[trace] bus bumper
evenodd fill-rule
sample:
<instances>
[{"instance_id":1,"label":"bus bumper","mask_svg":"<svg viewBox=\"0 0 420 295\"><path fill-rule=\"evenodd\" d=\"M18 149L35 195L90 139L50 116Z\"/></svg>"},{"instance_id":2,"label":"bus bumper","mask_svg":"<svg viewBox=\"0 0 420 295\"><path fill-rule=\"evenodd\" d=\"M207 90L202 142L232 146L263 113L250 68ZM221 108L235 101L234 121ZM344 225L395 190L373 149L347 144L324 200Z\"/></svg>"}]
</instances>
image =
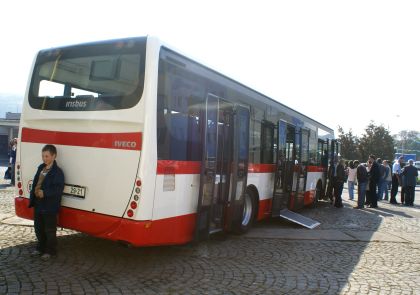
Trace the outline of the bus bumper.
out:
<instances>
[{"instance_id":1,"label":"bus bumper","mask_svg":"<svg viewBox=\"0 0 420 295\"><path fill-rule=\"evenodd\" d=\"M196 214L191 214L156 220L141 221L133 220L81 210L65 207L61 207L58 217L58 225L61 227L78 231L97 237L127 243L136 246L150 246L180 244L184 244L192 240L196 221ZM28 208L29 203L29 199L21 197L15 197L15 207L16 215L19 217L33 220L34 212L33 208Z\"/></svg>"}]
</instances>

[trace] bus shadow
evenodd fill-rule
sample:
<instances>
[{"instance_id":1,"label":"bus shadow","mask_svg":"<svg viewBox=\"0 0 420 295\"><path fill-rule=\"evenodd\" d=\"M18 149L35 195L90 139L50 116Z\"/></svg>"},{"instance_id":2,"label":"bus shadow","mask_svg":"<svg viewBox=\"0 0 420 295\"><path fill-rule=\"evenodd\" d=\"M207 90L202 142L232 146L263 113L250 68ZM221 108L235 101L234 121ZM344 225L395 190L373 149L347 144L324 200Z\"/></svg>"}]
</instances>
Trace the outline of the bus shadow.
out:
<instances>
[{"instance_id":1,"label":"bus shadow","mask_svg":"<svg viewBox=\"0 0 420 295\"><path fill-rule=\"evenodd\" d=\"M337 294L349 289L348 282L352 284L352 278L359 275L357 267L361 260L372 255L369 251L371 242L390 241L393 237L388 237L388 232L398 233L401 229L401 218L411 219L420 217L419 212L406 210L401 207L378 202L378 208L352 209L358 204L354 201L350 201L346 195L343 208L336 208L327 201L319 201L316 209L304 208L297 213L322 223L312 231L282 218L274 218L260 222L256 226L256 231L267 231L271 239L275 238L272 234L278 231L280 236L286 237L295 247L300 248L301 254L305 256L307 260L297 259L291 267L299 268L311 278L310 284L323 286L325 276L332 278L341 278L342 280L337 289L331 292ZM381 282L373 280L370 286L381 288ZM394 242L403 243L408 242L395 236ZM387 254L386 244L379 250ZM320 276L320 268L325 269L324 276ZM323 293L319 289L313 293ZM302 238L295 238L301 234ZM379 272L381 267L377 265ZM278 251L283 251L280 247ZM332 262L336 261L337 265Z\"/></svg>"}]
</instances>

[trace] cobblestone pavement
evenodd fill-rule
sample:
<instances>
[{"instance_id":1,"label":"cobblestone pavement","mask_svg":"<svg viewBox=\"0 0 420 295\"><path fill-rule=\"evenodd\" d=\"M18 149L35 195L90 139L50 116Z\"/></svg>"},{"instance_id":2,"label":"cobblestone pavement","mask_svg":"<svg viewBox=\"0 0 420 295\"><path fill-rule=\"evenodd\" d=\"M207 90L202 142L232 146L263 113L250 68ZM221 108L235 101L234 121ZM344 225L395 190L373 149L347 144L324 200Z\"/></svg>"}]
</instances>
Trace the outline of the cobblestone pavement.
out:
<instances>
[{"instance_id":1,"label":"cobblestone pavement","mask_svg":"<svg viewBox=\"0 0 420 295\"><path fill-rule=\"evenodd\" d=\"M287 240L276 238L250 238L245 236L223 235L215 236L211 240L192 245L145 248L128 248L116 243L91 237L68 230L59 230L59 256L46 262L30 256L35 240L33 228L29 226L13 225L0 222L0 294L420 294L420 242L380 242L309 240ZM420 206L410 208L390 205L380 201L378 210L351 210L352 202L345 201L345 208L337 209L322 201L316 209L305 209L302 213L320 221L321 225L315 231L334 229L340 230L419 233ZM12 188L0 184L0 220L4 221L14 215ZM272 228L295 229L300 228L286 221L270 220L257 224L255 231Z\"/></svg>"}]
</instances>

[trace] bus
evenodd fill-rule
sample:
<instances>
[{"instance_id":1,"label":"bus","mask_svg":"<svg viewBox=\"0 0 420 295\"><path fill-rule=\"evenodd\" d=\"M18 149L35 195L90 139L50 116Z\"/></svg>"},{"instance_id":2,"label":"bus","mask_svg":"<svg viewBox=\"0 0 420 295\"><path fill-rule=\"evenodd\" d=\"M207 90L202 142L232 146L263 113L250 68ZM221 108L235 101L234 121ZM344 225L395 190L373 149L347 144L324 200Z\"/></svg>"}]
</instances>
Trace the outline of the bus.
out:
<instances>
[{"instance_id":1,"label":"bus","mask_svg":"<svg viewBox=\"0 0 420 295\"><path fill-rule=\"evenodd\" d=\"M178 52L154 37L149 36L88 43L42 50L35 57L24 100L19 133L19 145L16 166L16 188L15 209L18 217L33 219L33 209L28 209L29 195L43 144L55 144L58 151L57 161L65 175L65 185L58 221L59 226L102 238L142 246L180 244L207 239L210 234L221 231L243 233L251 227L254 221L279 215L281 209L298 210L304 206L314 205L325 194L327 166L336 145L332 129Z\"/></svg>"}]
</instances>

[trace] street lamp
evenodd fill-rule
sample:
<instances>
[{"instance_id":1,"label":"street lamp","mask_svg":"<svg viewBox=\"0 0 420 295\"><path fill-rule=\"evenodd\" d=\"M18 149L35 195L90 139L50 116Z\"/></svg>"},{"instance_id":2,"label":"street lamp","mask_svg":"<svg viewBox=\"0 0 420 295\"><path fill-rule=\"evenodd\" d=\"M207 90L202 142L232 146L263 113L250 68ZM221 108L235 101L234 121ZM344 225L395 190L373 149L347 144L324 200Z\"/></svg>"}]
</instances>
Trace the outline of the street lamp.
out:
<instances>
[{"instance_id":1,"label":"street lamp","mask_svg":"<svg viewBox=\"0 0 420 295\"><path fill-rule=\"evenodd\" d=\"M402 130L398 133L400 134L401 146L401 154L403 157L404 153L404 147L405 135L403 138L403 132ZM398 114L396 116L398 120L400 117L400 115Z\"/></svg>"}]
</instances>

